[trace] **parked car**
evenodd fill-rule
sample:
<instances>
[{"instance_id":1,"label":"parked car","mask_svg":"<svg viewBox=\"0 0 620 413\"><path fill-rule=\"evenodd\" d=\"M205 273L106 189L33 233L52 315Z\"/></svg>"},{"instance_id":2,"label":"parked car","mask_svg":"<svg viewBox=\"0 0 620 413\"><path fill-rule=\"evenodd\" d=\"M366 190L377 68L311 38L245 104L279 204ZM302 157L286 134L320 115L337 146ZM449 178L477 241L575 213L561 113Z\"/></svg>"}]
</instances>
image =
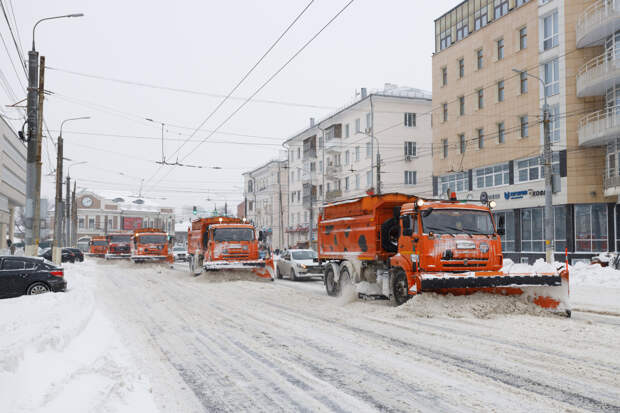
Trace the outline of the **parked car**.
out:
<instances>
[{"instance_id":1,"label":"parked car","mask_svg":"<svg viewBox=\"0 0 620 413\"><path fill-rule=\"evenodd\" d=\"M83 262L84 260L84 255L83 251L78 248L69 247L65 248L63 248L73 253L75 257L75 261Z\"/></svg>"},{"instance_id":2,"label":"parked car","mask_svg":"<svg viewBox=\"0 0 620 413\"><path fill-rule=\"evenodd\" d=\"M68 262L73 263L76 261L76 257L74 253L68 249L63 247L62 251L62 255L61 262ZM44 258L49 261L52 261L52 248L49 248L39 255L40 257Z\"/></svg>"},{"instance_id":3,"label":"parked car","mask_svg":"<svg viewBox=\"0 0 620 413\"><path fill-rule=\"evenodd\" d=\"M187 261L188 259L188 252L185 246L174 246L173 249L174 260L177 261Z\"/></svg>"},{"instance_id":4,"label":"parked car","mask_svg":"<svg viewBox=\"0 0 620 413\"><path fill-rule=\"evenodd\" d=\"M30 295L45 293L51 291L55 292L66 291L67 283L64 277L64 270L47 261L42 258L32 257L0 256L0 297L4 298L20 296L25 294Z\"/></svg>"},{"instance_id":5,"label":"parked car","mask_svg":"<svg viewBox=\"0 0 620 413\"><path fill-rule=\"evenodd\" d=\"M323 278L323 269L315 259L318 257L315 251L308 249L292 249L284 252L282 254L277 262L276 269L276 275L278 279L282 279L283 277L287 277L295 281L304 278Z\"/></svg>"}]
</instances>

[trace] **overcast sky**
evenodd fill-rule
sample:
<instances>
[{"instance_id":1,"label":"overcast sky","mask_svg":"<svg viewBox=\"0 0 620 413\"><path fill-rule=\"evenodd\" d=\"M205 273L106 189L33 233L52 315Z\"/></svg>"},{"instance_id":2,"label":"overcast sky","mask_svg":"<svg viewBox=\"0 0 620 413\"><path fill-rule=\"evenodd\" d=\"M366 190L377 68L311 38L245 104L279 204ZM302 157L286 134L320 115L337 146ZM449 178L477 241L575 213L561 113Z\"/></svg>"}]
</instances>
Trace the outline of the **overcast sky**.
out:
<instances>
[{"instance_id":1,"label":"overcast sky","mask_svg":"<svg viewBox=\"0 0 620 413\"><path fill-rule=\"evenodd\" d=\"M460 2L456 0L357 0L251 101L199 147L199 143L244 101L232 98L178 152L174 153L222 99L263 54L311 0L213 1L105 0L2 0L12 24L14 14L24 55L30 49L33 23L44 17L81 12L85 17L44 22L37 27L36 48L47 58L46 89L54 93L45 102L44 115L55 143L62 119L88 115L93 118L64 125L65 157L88 164L74 166L70 172L80 187L137 195L143 178L143 195L169 206L198 205L211 209L213 204L234 206L242 200L242 173L278 156L284 140L308 125L310 116L318 118L351 101L359 88L379 89L387 82L431 90L431 57L433 50L433 20ZM244 98L251 95L346 4L348 0L315 0L296 24L233 96ZM0 31L18 71L13 70L4 45L0 51L0 69L18 100L26 95L17 78L26 83L4 16L0 15ZM147 117L166 124L164 151L169 162L184 159L183 163L222 168L218 170L159 166L154 162L161 159L161 124L145 121ZM44 175L55 169L55 147L45 138L43 160ZM20 114L5 106L14 102L0 81L1 113L14 118ZM66 71L195 92L173 91L76 75ZM53 176L44 176L44 194L53 198ZM21 127L21 122L13 121L14 128Z\"/></svg>"}]
</instances>

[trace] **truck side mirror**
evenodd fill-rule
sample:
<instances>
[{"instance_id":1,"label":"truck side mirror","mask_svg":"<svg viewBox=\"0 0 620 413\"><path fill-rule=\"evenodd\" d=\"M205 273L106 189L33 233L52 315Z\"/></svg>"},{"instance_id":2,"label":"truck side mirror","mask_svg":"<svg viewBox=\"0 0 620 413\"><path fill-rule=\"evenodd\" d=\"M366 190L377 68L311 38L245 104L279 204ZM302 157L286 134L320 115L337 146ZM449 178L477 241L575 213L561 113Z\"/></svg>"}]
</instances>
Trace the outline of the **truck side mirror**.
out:
<instances>
[{"instance_id":1,"label":"truck side mirror","mask_svg":"<svg viewBox=\"0 0 620 413\"><path fill-rule=\"evenodd\" d=\"M408 215L406 215L401 217L402 227L402 232L403 236L411 236L413 233L413 229L411 223L411 217Z\"/></svg>"}]
</instances>

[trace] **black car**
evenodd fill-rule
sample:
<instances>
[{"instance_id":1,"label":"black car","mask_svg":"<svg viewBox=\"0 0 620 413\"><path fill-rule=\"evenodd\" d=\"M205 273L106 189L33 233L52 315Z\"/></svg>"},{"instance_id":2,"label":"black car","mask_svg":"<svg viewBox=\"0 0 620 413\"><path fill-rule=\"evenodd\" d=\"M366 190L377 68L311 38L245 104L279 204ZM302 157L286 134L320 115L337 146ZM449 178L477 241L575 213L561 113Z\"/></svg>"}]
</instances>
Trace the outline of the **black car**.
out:
<instances>
[{"instance_id":1,"label":"black car","mask_svg":"<svg viewBox=\"0 0 620 413\"><path fill-rule=\"evenodd\" d=\"M62 257L61 262L68 262L73 263L76 261L76 257L74 253L68 249L63 247L62 252ZM48 248L44 253L39 256L43 258L44 258L49 261L52 261L52 248Z\"/></svg>"},{"instance_id":2,"label":"black car","mask_svg":"<svg viewBox=\"0 0 620 413\"><path fill-rule=\"evenodd\" d=\"M64 277L64 270L41 258L33 257L0 256L0 298L13 297L20 296L25 294L30 295L39 294L52 291L55 292L66 291L67 283Z\"/></svg>"},{"instance_id":3,"label":"black car","mask_svg":"<svg viewBox=\"0 0 620 413\"><path fill-rule=\"evenodd\" d=\"M78 248L66 247L68 248L63 248L64 251L65 249L73 253L75 257L75 261L83 262L84 260L84 255L82 251Z\"/></svg>"}]
</instances>

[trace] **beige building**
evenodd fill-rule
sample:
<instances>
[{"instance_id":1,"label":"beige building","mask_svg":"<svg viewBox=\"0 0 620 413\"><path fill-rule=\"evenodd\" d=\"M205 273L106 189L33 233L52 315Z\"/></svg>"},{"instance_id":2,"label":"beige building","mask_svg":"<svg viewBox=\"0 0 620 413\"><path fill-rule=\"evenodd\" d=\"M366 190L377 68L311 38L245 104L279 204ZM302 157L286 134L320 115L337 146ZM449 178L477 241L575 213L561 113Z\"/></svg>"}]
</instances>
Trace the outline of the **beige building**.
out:
<instances>
[{"instance_id":1,"label":"beige building","mask_svg":"<svg viewBox=\"0 0 620 413\"><path fill-rule=\"evenodd\" d=\"M0 192L0 248L7 248L7 238L14 242L15 212L17 207L24 207L25 203L26 177L25 166L26 168L26 147L8 123L0 116L0 147L1 151L0 164L1 169ZM45 225L41 225L43 235L46 231ZM45 211L47 204L42 203L42 210ZM40 216L45 217L45 212Z\"/></svg>"},{"instance_id":2,"label":"beige building","mask_svg":"<svg viewBox=\"0 0 620 413\"><path fill-rule=\"evenodd\" d=\"M552 118L550 135L553 153L554 245L557 259L562 259L566 248L572 259L588 259L592 254L616 249L616 201L620 182L615 149L620 130L613 130L616 101L620 104L620 90L615 94L616 82L620 83L620 73L612 62L616 57L614 28L620 20L620 1L504 0L466 0L435 21L435 53L433 57L433 96L434 194L443 197L447 190L456 191L459 198L477 199L484 190L498 203L497 214L505 216L507 233L504 239L505 256L518 260L532 260L544 256L544 193L542 115L543 100L546 94ZM611 166L606 167L605 146L609 143L612 149L607 157ZM512 69L524 70L541 80L516 72Z\"/></svg>"},{"instance_id":3,"label":"beige building","mask_svg":"<svg viewBox=\"0 0 620 413\"><path fill-rule=\"evenodd\" d=\"M289 222L287 244L291 246L316 247L317 218L321 206L325 203L364 196L369 192L397 192L430 196L432 192L432 160L431 151L432 137L430 112L431 108L431 94L421 90L387 83L382 90L368 92L364 88L354 101L343 108L317 122L312 118L308 127L286 140L283 145L288 149L289 183L288 204Z\"/></svg>"},{"instance_id":4,"label":"beige building","mask_svg":"<svg viewBox=\"0 0 620 413\"><path fill-rule=\"evenodd\" d=\"M258 231L262 231L266 238L267 245L274 249L281 249L288 246L284 230L288 224L287 202L288 186L288 165L286 161L272 160L254 170L244 173L244 207L243 216L255 225Z\"/></svg>"}]
</instances>

